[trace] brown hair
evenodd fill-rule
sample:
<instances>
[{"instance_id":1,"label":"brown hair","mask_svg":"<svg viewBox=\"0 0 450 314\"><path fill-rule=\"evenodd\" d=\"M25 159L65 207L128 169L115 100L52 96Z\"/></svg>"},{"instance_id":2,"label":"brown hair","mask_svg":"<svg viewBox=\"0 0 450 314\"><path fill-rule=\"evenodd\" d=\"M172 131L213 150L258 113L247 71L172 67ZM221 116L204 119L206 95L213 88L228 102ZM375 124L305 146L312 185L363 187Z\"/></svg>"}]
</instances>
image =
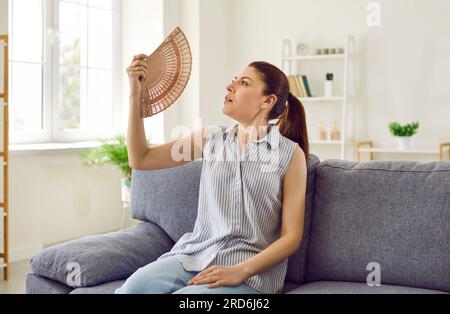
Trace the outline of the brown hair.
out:
<instances>
[{"instance_id":1,"label":"brown hair","mask_svg":"<svg viewBox=\"0 0 450 314\"><path fill-rule=\"evenodd\" d=\"M268 115L268 120L279 119L277 123L281 134L286 137L295 142L302 148L307 162L309 158L309 145L305 112L303 105L299 99L290 93L289 82L285 74L277 67L267 62L261 61L255 61L248 65L255 69L260 73L261 79L265 85L263 92L264 96L273 94L277 96L277 102Z\"/></svg>"}]
</instances>

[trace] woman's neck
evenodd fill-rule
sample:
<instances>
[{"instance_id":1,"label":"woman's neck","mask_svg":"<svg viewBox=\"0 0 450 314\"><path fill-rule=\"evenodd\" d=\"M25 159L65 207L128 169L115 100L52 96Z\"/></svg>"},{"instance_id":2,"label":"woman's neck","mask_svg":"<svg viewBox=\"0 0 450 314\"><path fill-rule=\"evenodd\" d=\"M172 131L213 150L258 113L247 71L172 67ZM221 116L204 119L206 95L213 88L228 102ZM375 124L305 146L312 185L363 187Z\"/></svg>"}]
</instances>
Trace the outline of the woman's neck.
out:
<instances>
[{"instance_id":1,"label":"woman's neck","mask_svg":"<svg viewBox=\"0 0 450 314\"><path fill-rule=\"evenodd\" d=\"M269 131L269 124L266 120L266 122L262 122L257 124L243 123L238 123L237 137L240 143L246 145L249 141L254 140L258 140L266 136Z\"/></svg>"}]
</instances>

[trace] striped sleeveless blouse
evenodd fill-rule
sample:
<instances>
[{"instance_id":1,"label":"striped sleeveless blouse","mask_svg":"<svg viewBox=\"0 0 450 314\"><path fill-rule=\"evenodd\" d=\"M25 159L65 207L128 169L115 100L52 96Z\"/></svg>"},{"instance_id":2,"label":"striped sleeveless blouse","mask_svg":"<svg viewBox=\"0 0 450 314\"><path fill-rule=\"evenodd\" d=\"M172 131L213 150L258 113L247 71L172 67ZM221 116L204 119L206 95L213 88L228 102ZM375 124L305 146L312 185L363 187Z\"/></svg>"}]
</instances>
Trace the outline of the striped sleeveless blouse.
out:
<instances>
[{"instance_id":1,"label":"striped sleeveless blouse","mask_svg":"<svg viewBox=\"0 0 450 314\"><path fill-rule=\"evenodd\" d=\"M280 134L278 126L271 124L267 134L262 139L249 141L242 152L236 137L238 124L228 128L221 126L208 126L209 131L204 146L199 191L198 212L193 231L185 234L177 241L170 251L163 254L157 260L175 255L186 271L201 271L213 265L230 266L243 262L262 251L281 236L282 182L293 154L298 144ZM248 285L265 294L281 293L284 283L287 270L287 258L267 270L247 278L244 282Z\"/></svg>"}]
</instances>

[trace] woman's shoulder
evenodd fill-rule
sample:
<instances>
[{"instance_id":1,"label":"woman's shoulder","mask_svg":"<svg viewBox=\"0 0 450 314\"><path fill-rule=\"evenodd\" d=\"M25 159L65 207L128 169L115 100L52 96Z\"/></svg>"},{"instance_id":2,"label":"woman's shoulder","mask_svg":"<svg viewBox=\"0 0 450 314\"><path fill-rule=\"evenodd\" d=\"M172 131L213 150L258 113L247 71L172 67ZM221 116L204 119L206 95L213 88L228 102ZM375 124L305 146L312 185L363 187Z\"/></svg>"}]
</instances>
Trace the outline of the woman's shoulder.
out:
<instances>
[{"instance_id":1,"label":"woman's shoulder","mask_svg":"<svg viewBox=\"0 0 450 314\"><path fill-rule=\"evenodd\" d=\"M297 143L281 133L278 125L272 125L273 128L274 126L274 134L272 138L272 141L277 142L278 146L285 150L293 151L298 145Z\"/></svg>"},{"instance_id":2,"label":"woman's shoulder","mask_svg":"<svg viewBox=\"0 0 450 314\"><path fill-rule=\"evenodd\" d=\"M298 159L304 156L304 152L303 150L298 143L284 135L280 133L279 134L279 146L286 157L286 162L289 166L293 159Z\"/></svg>"}]
</instances>

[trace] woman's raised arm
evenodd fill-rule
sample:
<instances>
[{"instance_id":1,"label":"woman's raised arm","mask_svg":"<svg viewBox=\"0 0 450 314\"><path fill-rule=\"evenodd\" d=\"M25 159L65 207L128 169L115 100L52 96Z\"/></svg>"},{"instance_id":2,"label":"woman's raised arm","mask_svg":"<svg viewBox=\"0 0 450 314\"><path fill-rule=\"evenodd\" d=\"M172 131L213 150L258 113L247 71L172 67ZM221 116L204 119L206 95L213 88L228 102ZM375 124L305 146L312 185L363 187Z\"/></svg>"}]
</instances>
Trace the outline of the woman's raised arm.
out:
<instances>
[{"instance_id":1,"label":"woman's raised arm","mask_svg":"<svg viewBox=\"0 0 450 314\"><path fill-rule=\"evenodd\" d=\"M129 163L131 168L144 170L159 169L174 167L188 162L201 157L203 152L203 148L207 134L207 128L201 128L180 139L174 140L158 146L150 147L147 144L143 120L140 116L140 111L141 83L148 76L147 62L145 62L146 54L141 54L133 57L132 63L127 69L130 85L130 100L129 117L127 135L127 147Z\"/></svg>"}]
</instances>

